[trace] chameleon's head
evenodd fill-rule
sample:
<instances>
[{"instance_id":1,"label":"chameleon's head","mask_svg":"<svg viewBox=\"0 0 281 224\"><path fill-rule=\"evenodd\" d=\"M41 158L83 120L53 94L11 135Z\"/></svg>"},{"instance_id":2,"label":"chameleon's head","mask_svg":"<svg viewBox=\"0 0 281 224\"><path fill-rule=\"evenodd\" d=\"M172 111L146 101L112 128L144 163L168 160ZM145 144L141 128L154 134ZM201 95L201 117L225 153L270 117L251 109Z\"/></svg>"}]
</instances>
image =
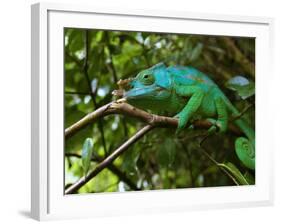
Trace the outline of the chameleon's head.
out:
<instances>
[{"instance_id":1,"label":"chameleon's head","mask_svg":"<svg viewBox=\"0 0 281 224\"><path fill-rule=\"evenodd\" d=\"M126 92L125 92L124 96L128 101L129 103L137 105L146 104L145 106L148 107L153 104L158 102L161 103L171 95L171 79L167 72L166 67L163 63L159 63L148 69L142 71L129 83L130 89Z\"/></svg>"}]
</instances>

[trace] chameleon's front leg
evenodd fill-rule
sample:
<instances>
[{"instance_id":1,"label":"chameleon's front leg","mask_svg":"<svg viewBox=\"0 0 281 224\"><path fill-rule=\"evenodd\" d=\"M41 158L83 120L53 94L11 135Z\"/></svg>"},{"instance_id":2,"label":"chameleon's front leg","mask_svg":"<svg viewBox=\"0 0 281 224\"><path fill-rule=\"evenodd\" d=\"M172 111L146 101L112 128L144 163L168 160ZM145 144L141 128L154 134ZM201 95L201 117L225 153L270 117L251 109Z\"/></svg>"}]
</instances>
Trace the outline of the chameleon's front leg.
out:
<instances>
[{"instance_id":1,"label":"chameleon's front leg","mask_svg":"<svg viewBox=\"0 0 281 224\"><path fill-rule=\"evenodd\" d=\"M192 117L198 109L202 103L204 95L204 93L199 87L193 86L185 87L187 86L179 86L176 90L176 94L177 94L180 96L191 96L191 97L185 106L180 113L178 113L175 117L179 118L178 124L177 133L183 129L184 129L187 123Z\"/></svg>"}]
</instances>

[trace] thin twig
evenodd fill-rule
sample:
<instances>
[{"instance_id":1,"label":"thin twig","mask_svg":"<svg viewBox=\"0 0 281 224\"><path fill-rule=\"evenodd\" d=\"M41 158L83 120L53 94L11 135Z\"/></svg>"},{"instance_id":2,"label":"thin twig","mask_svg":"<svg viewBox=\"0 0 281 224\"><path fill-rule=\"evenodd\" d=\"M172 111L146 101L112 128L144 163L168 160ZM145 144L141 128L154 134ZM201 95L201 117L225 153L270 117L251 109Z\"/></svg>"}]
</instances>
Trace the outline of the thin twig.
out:
<instances>
[{"instance_id":1,"label":"thin twig","mask_svg":"<svg viewBox=\"0 0 281 224\"><path fill-rule=\"evenodd\" d=\"M89 48L89 31L87 30L85 30L85 55L83 68L83 72L85 76L88 86L89 90L91 94L90 94L95 110L97 107L97 105L93 88L89 77L88 70L88 66ZM105 140L104 133L103 125L101 120L99 120L98 123L98 128L101 134L101 138L103 147L104 149L105 155L107 155L107 151L106 144Z\"/></svg>"},{"instance_id":2,"label":"thin twig","mask_svg":"<svg viewBox=\"0 0 281 224\"><path fill-rule=\"evenodd\" d=\"M111 154L95 167L88 175L81 178L67 189L66 188L65 194L70 194L75 193L78 189L84 185L98 174L111 163L120 155L124 152L133 144L139 139L145 135L148 132L154 128L154 127L150 125L147 125L141 129L134 135L124 143Z\"/></svg>"},{"instance_id":3,"label":"thin twig","mask_svg":"<svg viewBox=\"0 0 281 224\"><path fill-rule=\"evenodd\" d=\"M219 163L209 155L203 147L200 148L201 150L210 161L211 161L222 171L237 185L239 185L239 184L232 175L231 175L224 169L220 166L220 163Z\"/></svg>"},{"instance_id":4,"label":"thin twig","mask_svg":"<svg viewBox=\"0 0 281 224\"><path fill-rule=\"evenodd\" d=\"M121 180L125 183L133 190L140 190L136 185L136 184L131 181L126 175L126 174L119 170L118 166L117 168L113 163L110 164L106 167L113 173ZM82 156L76 153L65 153L65 156L70 157L82 158L80 157ZM91 161L96 162L102 162L103 160L102 158L96 155L92 158L91 157ZM69 186L66 188L67 189Z\"/></svg>"},{"instance_id":5,"label":"thin twig","mask_svg":"<svg viewBox=\"0 0 281 224\"><path fill-rule=\"evenodd\" d=\"M83 65L81 61L76 57L69 53L69 51L65 51L65 53L66 57L67 57L74 62L81 72L83 72L83 68L82 70Z\"/></svg>"},{"instance_id":6,"label":"thin twig","mask_svg":"<svg viewBox=\"0 0 281 224\"><path fill-rule=\"evenodd\" d=\"M254 106L254 104L250 104L246 106L239 114L235 115L229 119L231 120L229 121L233 121L238 119L242 117L250 108Z\"/></svg>"},{"instance_id":7,"label":"thin twig","mask_svg":"<svg viewBox=\"0 0 281 224\"><path fill-rule=\"evenodd\" d=\"M109 59L110 59L109 61L110 69L113 75L114 81L114 83L117 83L118 81L117 73L114 66L113 61L113 57L109 48L108 47L109 55ZM106 42L107 40L107 45L110 46L110 41L109 36L107 32L105 32Z\"/></svg>"},{"instance_id":8,"label":"thin twig","mask_svg":"<svg viewBox=\"0 0 281 224\"><path fill-rule=\"evenodd\" d=\"M221 167L220 163L218 162L213 158L209 155L203 146L203 144L206 140L206 139L212 135L208 134L207 135L206 134L202 140L201 140L199 144L199 148L208 159L212 162L223 172L237 185L239 185L239 184L231 174Z\"/></svg>"},{"instance_id":9,"label":"thin twig","mask_svg":"<svg viewBox=\"0 0 281 224\"><path fill-rule=\"evenodd\" d=\"M115 66L113 62L113 58L110 48L108 48L109 56L109 70L111 70L113 76L114 82L114 83L118 83L117 71L116 70ZM124 136L127 140L128 136L128 130L126 122L125 117L121 117L124 130ZM108 47L110 44L110 40L109 36L107 32L105 32L105 36L107 41Z\"/></svg>"},{"instance_id":10,"label":"thin twig","mask_svg":"<svg viewBox=\"0 0 281 224\"><path fill-rule=\"evenodd\" d=\"M70 91L66 91L63 93L71 95L90 95L90 93L86 92L82 92Z\"/></svg>"}]
</instances>

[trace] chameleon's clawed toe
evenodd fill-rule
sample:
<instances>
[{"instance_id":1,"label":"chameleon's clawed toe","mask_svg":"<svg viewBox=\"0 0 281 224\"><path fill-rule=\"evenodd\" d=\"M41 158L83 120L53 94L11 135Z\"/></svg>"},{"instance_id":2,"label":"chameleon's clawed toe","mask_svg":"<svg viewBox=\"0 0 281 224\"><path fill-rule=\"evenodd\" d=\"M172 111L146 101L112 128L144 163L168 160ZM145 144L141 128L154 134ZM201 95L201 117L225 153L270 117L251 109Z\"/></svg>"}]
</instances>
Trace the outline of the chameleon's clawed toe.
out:
<instances>
[{"instance_id":1,"label":"chameleon's clawed toe","mask_svg":"<svg viewBox=\"0 0 281 224\"><path fill-rule=\"evenodd\" d=\"M210 134L216 133L217 131L218 130L216 125L212 125L208 130L207 132Z\"/></svg>"},{"instance_id":2,"label":"chameleon's clawed toe","mask_svg":"<svg viewBox=\"0 0 281 224\"><path fill-rule=\"evenodd\" d=\"M222 122L219 121L212 118L208 118L207 120L212 123L212 125L208 130L209 134L210 133L218 132L221 133L225 131L224 124L223 126Z\"/></svg>"}]
</instances>

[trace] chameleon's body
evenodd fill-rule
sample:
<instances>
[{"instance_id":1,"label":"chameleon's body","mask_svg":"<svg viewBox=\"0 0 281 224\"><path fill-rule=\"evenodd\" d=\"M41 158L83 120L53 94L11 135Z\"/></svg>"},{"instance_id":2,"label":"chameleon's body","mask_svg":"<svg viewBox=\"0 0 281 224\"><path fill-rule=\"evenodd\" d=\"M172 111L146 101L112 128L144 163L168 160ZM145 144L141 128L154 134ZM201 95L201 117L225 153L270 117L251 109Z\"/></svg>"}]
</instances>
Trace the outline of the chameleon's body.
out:
<instances>
[{"instance_id":1,"label":"chameleon's body","mask_svg":"<svg viewBox=\"0 0 281 224\"><path fill-rule=\"evenodd\" d=\"M238 115L239 111L235 108L220 89L208 76L192 67L173 66L167 67L161 63L139 73L129 84L130 88L124 95L128 102L138 107L145 109L150 109L155 112L160 112L167 111L179 118L178 130L182 130L190 120L201 118L208 118L214 125L210 130L218 127L221 132L227 131L229 115ZM248 139L241 137L237 139L235 144L237 155L244 165L251 169L255 169L255 157L254 152L255 142L255 133L246 123L241 117L234 121Z\"/></svg>"}]
</instances>

